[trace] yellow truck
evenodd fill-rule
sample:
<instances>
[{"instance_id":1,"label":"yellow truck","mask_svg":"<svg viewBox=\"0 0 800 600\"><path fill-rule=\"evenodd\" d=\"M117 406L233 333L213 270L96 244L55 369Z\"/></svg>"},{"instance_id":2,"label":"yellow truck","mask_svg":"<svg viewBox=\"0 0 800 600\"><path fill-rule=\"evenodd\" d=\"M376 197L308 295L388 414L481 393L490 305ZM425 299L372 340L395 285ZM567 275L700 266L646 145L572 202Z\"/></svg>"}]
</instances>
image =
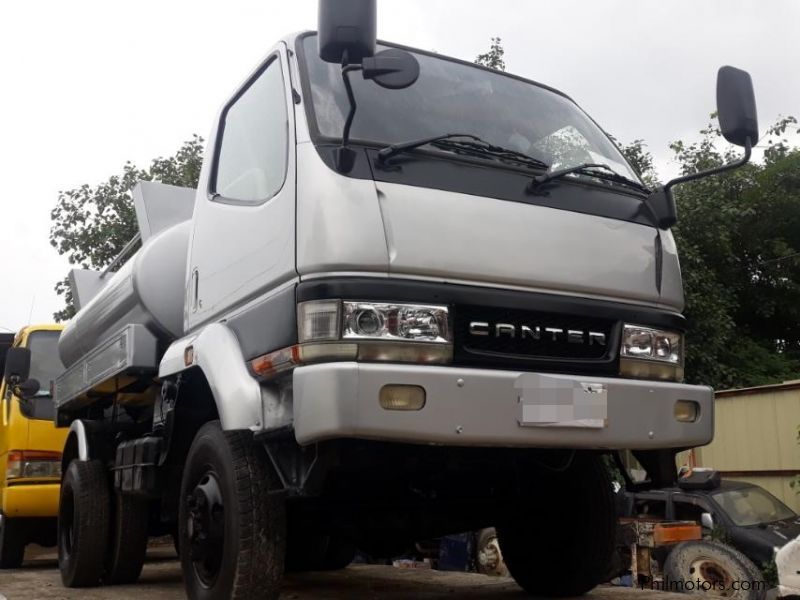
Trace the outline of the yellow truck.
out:
<instances>
[{"instance_id":1,"label":"yellow truck","mask_svg":"<svg viewBox=\"0 0 800 600\"><path fill-rule=\"evenodd\" d=\"M26 545L33 542L47 547L55 545L56 539L61 467L61 456L67 429L56 429L54 421L54 408L51 390L53 382L63 369L58 353L57 342L63 326L57 325L26 326L17 334L0 334L0 363L4 377L0 389L0 568L15 568L21 565Z\"/></svg>"}]
</instances>

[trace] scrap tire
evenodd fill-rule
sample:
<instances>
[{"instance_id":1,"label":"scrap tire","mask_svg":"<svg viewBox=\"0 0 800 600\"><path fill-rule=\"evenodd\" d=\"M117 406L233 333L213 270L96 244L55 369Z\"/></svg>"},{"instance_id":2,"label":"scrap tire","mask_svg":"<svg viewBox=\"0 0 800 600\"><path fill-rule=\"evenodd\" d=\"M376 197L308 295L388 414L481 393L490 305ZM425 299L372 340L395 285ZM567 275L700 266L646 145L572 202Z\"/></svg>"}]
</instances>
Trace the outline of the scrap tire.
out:
<instances>
[{"instance_id":1,"label":"scrap tire","mask_svg":"<svg viewBox=\"0 0 800 600\"><path fill-rule=\"evenodd\" d=\"M0 522L0 569L6 569L19 568L22 564L24 557L24 551L26 543L23 528L13 520L4 517Z\"/></svg>"},{"instance_id":2,"label":"scrap tire","mask_svg":"<svg viewBox=\"0 0 800 600\"><path fill-rule=\"evenodd\" d=\"M61 485L58 527L58 545L59 567L63 584L67 587L84 587L98 585L104 575L109 535L110 507L108 477L102 462L98 460L85 461L73 460L68 466Z\"/></svg>"},{"instance_id":3,"label":"scrap tire","mask_svg":"<svg viewBox=\"0 0 800 600\"><path fill-rule=\"evenodd\" d=\"M107 557L106 570L104 582L108 584L125 584L134 583L139 577L145 560L148 538L149 507L146 499L117 492L114 498L112 525L110 535L110 545Z\"/></svg>"},{"instance_id":4,"label":"scrap tire","mask_svg":"<svg viewBox=\"0 0 800 600\"><path fill-rule=\"evenodd\" d=\"M483 529L479 531L476 537L475 556L474 562L476 571L482 574L493 576L508 576L508 570L503 559L503 554L498 542L498 538L496 530L492 527Z\"/></svg>"},{"instance_id":5,"label":"scrap tire","mask_svg":"<svg viewBox=\"0 0 800 600\"><path fill-rule=\"evenodd\" d=\"M707 541L688 541L676 545L670 552L664 564L665 589L692 594L721 595L736 600L763 600L766 595L766 587L758 569L747 557L729 546L720 543ZM711 585L718 594L708 593L708 590L697 589L699 581L701 585Z\"/></svg>"},{"instance_id":6,"label":"scrap tire","mask_svg":"<svg viewBox=\"0 0 800 600\"><path fill-rule=\"evenodd\" d=\"M285 499L278 491L277 477L263 449L252 442L252 433L243 431L222 431L218 420L206 424L198 431L190 449L182 480L179 513L179 549L187 596L193 600L241 599L260 598L267 600L277 599L284 568L286 533Z\"/></svg>"},{"instance_id":7,"label":"scrap tire","mask_svg":"<svg viewBox=\"0 0 800 600\"><path fill-rule=\"evenodd\" d=\"M532 596L552 598L580 596L606 580L615 548L616 518L610 475L600 455L576 453L568 468L560 470L542 469L530 474L526 488L506 512L506 517L497 525L498 538L506 567L519 586Z\"/></svg>"}]
</instances>

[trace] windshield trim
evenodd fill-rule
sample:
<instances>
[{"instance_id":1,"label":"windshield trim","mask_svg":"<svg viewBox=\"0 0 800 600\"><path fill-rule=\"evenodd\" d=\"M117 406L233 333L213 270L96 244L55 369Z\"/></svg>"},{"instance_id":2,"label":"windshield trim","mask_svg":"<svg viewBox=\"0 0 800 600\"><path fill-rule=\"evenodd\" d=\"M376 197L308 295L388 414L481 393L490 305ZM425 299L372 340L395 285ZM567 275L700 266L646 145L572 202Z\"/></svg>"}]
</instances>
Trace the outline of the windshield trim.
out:
<instances>
[{"instance_id":1,"label":"windshield trim","mask_svg":"<svg viewBox=\"0 0 800 600\"><path fill-rule=\"evenodd\" d=\"M520 81L537 87L563 97L574 105L604 135L617 151L624 162L640 182L644 185L640 175L623 153L615 139L587 112L570 96L558 89L534 80L465 60L434 52L377 39L377 44L435 58L478 69ZM295 58L297 62L303 103L305 107L307 125L311 139L315 144L338 143L342 140L341 136L327 136L322 134L319 129L312 96L308 70L306 66L306 54L304 44L304 39L317 35L317 31L307 31L295 36ZM384 147L389 141L377 141L360 138L351 138L349 144L370 147L375 146ZM625 189L624 186L614 186L619 189Z\"/></svg>"}]
</instances>

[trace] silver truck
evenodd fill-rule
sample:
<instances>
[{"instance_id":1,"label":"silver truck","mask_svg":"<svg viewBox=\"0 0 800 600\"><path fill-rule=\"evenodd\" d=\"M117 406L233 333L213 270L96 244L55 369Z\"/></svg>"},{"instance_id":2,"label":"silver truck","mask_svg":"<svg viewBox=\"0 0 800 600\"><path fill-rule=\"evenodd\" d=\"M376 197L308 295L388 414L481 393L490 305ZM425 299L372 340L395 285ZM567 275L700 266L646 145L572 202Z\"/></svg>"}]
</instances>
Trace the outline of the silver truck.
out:
<instances>
[{"instance_id":1,"label":"silver truck","mask_svg":"<svg viewBox=\"0 0 800 600\"><path fill-rule=\"evenodd\" d=\"M343 568L357 552L388 557L421 540L449 533L496 526L509 572L529 594L552 597L582 594L606 578L614 548L615 514L606 459L617 450L631 449L659 488L675 480L675 452L713 439L713 390L682 383L685 351L682 284L671 227L677 221L671 187L710 172L691 175L648 190L606 133L568 96L543 84L447 57L377 41L375 0L322 0L318 31L291 35L277 43L226 102L214 123L197 190L141 182L133 192L140 233L107 272L74 271L71 276L79 311L62 334L58 348L66 370L56 383L57 424L70 429L64 450L59 529L59 564L65 586L133 582L141 571L148 535L175 534L189 598L276 598L284 571ZM718 76L719 123L727 139L746 148L745 158L714 172L744 164L757 133L753 88L745 72L725 66Z\"/></svg>"}]
</instances>

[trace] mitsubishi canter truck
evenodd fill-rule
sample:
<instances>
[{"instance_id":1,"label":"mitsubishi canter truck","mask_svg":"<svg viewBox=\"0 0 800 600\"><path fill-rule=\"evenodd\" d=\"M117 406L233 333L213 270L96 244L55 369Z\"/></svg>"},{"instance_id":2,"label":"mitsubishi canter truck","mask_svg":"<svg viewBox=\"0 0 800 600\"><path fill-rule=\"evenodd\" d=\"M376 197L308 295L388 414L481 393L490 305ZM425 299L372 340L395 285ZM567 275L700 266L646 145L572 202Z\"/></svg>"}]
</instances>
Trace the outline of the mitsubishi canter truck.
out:
<instances>
[{"instance_id":1,"label":"mitsubishi canter truck","mask_svg":"<svg viewBox=\"0 0 800 600\"><path fill-rule=\"evenodd\" d=\"M63 369L58 353L57 341L63 326L55 324L26 326L16 334L0 334L0 371L4 374L0 385L0 569L15 568L22 564L26 545L32 543L44 546L55 546L61 469L61 455L67 431L54 426L55 411L52 394L52 384Z\"/></svg>"},{"instance_id":2,"label":"mitsubishi canter truck","mask_svg":"<svg viewBox=\"0 0 800 600\"><path fill-rule=\"evenodd\" d=\"M670 228L677 220L670 188L694 174L653 190L647 189L606 133L567 95L540 83L425 51L376 41L375 0L322 0L318 31L291 35L278 42L230 96L215 121L196 191L143 182L132 192L140 231L111 271L71 273L79 309L58 343L66 371L56 382L57 423L70 429L64 449L59 528L59 563L67 587L128 582L139 576L148 535L176 532L187 594L192 599L277 597L283 572L344 567L357 549L377 557L399 553L419 539L495 526L512 577L530 594L551 597L581 594L605 579L614 547L615 516L606 455L630 448L658 487L676 479L674 453L712 440L713 398L710 388L683 384L685 322L679 261ZM746 72L724 66L718 80L719 123L728 140L746 147L745 162L757 132L752 84Z\"/></svg>"}]
</instances>

